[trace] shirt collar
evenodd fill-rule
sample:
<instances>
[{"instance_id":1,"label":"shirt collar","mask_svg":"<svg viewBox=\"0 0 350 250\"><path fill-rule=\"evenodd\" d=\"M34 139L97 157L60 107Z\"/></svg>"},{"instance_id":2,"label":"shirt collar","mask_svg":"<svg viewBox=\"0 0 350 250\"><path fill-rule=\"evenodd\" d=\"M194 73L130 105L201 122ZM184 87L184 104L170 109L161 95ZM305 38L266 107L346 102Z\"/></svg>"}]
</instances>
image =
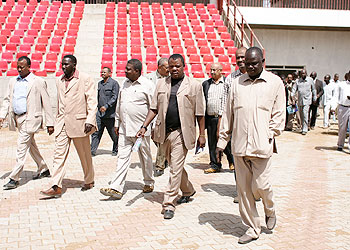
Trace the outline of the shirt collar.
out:
<instances>
[{"instance_id":1,"label":"shirt collar","mask_svg":"<svg viewBox=\"0 0 350 250\"><path fill-rule=\"evenodd\" d=\"M259 80L261 80L267 82L268 76L267 71L263 69L263 70L259 77L254 80L249 77L248 73L243 74L243 82L248 81L256 82L254 81Z\"/></svg>"},{"instance_id":2,"label":"shirt collar","mask_svg":"<svg viewBox=\"0 0 350 250\"><path fill-rule=\"evenodd\" d=\"M213 83L216 84L223 83L224 81L223 76L222 76L218 79L217 83L213 78L211 78Z\"/></svg>"},{"instance_id":3,"label":"shirt collar","mask_svg":"<svg viewBox=\"0 0 350 250\"><path fill-rule=\"evenodd\" d=\"M33 79L34 76L33 73L30 72L25 78L22 78L19 74L16 79L18 81L27 81L28 82Z\"/></svg>"},{"instance_id":4,"label":"shirt collar","mask_svg":"<svg viewBox=\"0 0 350 250\"><path fill-rule=\"evenodd\" d=\"M142 85L143 84L147 83L147 78L143 77L145 76L140 75L140 76L137 80L133 82L129 79L127 78L126 80L131 84L133 84L138 83Z\"/></svg>"},{"instance_id":5,"label":"shirt collar","mask_svg":"<svg viewBox=\"0 0 350 250\"><path fill-rule=\"evenodd\" d=\"M70 81L74 78L78 78L77 79L79 78L79 71L76 69L73 75L73 77L72 75L69 79L67 78L66 77L64 73L62 76L62 80L66 81Z\"/></svg>"}]
</instances>

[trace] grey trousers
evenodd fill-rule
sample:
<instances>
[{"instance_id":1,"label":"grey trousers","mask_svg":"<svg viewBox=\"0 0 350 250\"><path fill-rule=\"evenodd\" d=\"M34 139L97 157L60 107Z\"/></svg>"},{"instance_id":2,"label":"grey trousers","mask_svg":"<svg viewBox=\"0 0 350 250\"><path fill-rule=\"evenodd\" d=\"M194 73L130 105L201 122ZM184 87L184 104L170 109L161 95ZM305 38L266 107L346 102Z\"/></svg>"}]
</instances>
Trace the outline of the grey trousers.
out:
<instances>
[{"instance_id":1,"label":"grey trousers","mask_svg":"<svg viewBox=\"0 0 350 250\"><path fill-rule=\"evenodd\" d=\"M339 128L338 135L338 144L337 142L338 147L343 148L347 132L348 124L349 124L350 112L350 107L339 105L338 108L338 124Z\"/></svg>"},{"instance_id":2,"label":"grey trousers","mask_svg":"<svg viewBox=\"0 0 350 250\"><path fill-rule=\"evenodd\" d=\"M310 105L302 105L304 106L299 105L299 108L302 126L302 132L308 132L308 123L309 111Z\"/></svg>"}]
</instances>

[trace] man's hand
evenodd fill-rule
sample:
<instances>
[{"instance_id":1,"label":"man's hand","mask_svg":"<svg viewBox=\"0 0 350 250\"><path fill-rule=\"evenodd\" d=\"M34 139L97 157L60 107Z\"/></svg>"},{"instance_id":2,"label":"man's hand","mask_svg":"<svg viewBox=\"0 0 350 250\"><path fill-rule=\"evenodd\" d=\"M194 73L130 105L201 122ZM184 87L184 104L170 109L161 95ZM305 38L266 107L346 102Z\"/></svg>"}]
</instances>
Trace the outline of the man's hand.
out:
<instances>
[{"instance_id":1,"label":"man's hand","mask_svg":"<svg viewBox=\"0 0 350 250\"><path fill-rule=\"evenodd\" d=\"M114 127L114 130L117 136L119 136L119 127Z\"/></svg>"},{"instance_id":2,"label":"man's hand","mask_svg":"<svg viewBox=\"0 0 350 250\"><path fill-rule=\"evenodd\" d=\"M217 162L220 163L221 161L221 160L223 153L224 149L217 147L216 150L216 154Z\"/></svg>"},{"instance_id":3,"label":"man's hand","mask_svg":"<svg viewBox=\"0 0 350 250\"><path fill-rule=\"evenodd\" d=\"M106 107L102 106L100 109L100 112L104 113L104 111L105 113L107 109L106 108Z\"/></svg>"},{"instance_id":4,"label":"man's hand","mask_svg":"<svg viewBox=\"0 0 350 250\"><path fill-rule=\"evenodd\" d=\"M146 133L146 129L143 127L137 132L138 133L134 136L138 138L139 137L144 137L145 133Z\"/></svg>"},{"instance_id":5,"label":"man's hand","mask_svg":"<svg viewBox=\"0 0 350 250\"><path fill-rule=\"evenodd\" d=\"M205 141L205 136L203 135L199 135L198 139L197 140L197 146L201 147L199 148L204 148L205 147L206 139Z\"/></svg>"},{"instance_id":6,"label":"man's hand","mask_svg":"<svg viewBox=\"0 0 350 250\"><path fill-rule=\"evenodd\" d=\"M350 96L347 96L347 99L350 100Z\"/></svg>"},{"instance_id":7,"label":"man's hand","mask_svg":"<svg viewBox=\"0 0 350 250\"><path fill-rule=\"evenodd\" d=\"M4 119L2 118L0 118L0 130L2 126L2 125L4 121Z\"/></svg>"},{"instance_id":8,"label":"man's hand","mask_svg":"<svg viewBox=\"0 0 350 250\"><path fill-rule=\"evenodd\" d=\"M84 133L87 134L91 131L94 126L92 124L86 123L85 122L85 126Z\"/></svg>"},{"instance_id":9,"label":"man's hand","mask_svg":"<svg viewBox=\"0 0 350 250\"><path fill-rule=\"evenodd\" d=\"M50 135L54 133L54 127L52 126L48 126L47 129L48 134Z\"/></svg>"}]
</instances>

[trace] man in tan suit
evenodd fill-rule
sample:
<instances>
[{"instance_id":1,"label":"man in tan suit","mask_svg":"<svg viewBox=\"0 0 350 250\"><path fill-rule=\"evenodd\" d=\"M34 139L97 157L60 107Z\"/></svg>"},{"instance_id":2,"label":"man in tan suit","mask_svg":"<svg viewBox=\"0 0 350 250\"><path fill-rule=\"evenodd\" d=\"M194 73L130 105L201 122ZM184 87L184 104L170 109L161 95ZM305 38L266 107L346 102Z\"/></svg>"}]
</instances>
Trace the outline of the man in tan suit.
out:
<instances>
[{"instance_id":1,"label":"man in tan suit","mask_svg":"<svg viewBox=\"0 0 350 250\"><path fill-rule=\"evenodd\" d=\"M19 134L17 142L16 160L16 164L9 177L10 179L8 183L4 185L4 189L15 189L19 184L19 177L23 169L27 152L29 152L38 167L37 174L32 178L36 179L50 176L50 172L44 160L39 151L34 138L34 134L43 127L43 113L45 112L47 130L50 136L54 132L53 125L53 120L52 109L46 83L43 79L36 76L30 72L31 61L28 57L24 56L18 59L17 68L19 76L10 79L7 93L3 101L2 107L0 111L0 129L6 116L8 115L9 127L10 131L15 131L17 126Z\"/></svg>"},{"instance_id":2,"label":"man in tan suit","mask_svg":"<svg viewBox=\"0 0 350 250\"><path fill-rule=\"evenodd\" d=\"M66 171L65 162L67 158L72 139L75 146L81 162L84 174L84 179L85 183L81 190L85 191L94 187L94 172L90 147L89 135L93 133L96 129L97 97L96 85L93 81L87 74L80 72L76 69L77 59L72 55L65 55L62 61L62 69L64 73L56 82L57 87L58 109L55 126L55 152L53 166L53 176L52 187L47 190L41 192L41 194L51 197L60 197L62 193L62 181Z\"/></svg>"},{"instance_id":3,"label":"man in tan suit","mask_svg":"<svg viewBox=\"0 0 350 250\"><path fill-rule=\"evenodd\" d=\"M263 69L264 58L261 49L254 47L248 49L245 55L245 62L247 73L235 79L232 83L225 111L223 115L217 147L217 154L218 160L221 159L222 153L232 134L232 152L234 156L239 204L240 214L245 225L249 227L245 234L239 238L239 243L244 244L257 239L261 231L260 221L256 206L255 201L262 198L265 212L266 224L267 228L271 230L275 227L276 221L276 216L272 188L269 182L271 159L275 144L274 137L280 135L284 128L286 113L286 106L284 85L279 77Z\"/></svg>"},{"instance_id":4,"label":"man in tan suit","mask_svg":"<svg viewBox=\"0 0 350 250\"><path fill-rule=\"evenodd\" d=\"M158 143L163 144L170 167L170 176L168 186L164 196L163 207L164 219L169 219L173 218L175 209L175 200L179 204L189 202L191 196L195 195L195 191L192 184L189 180L184 165L187 152L195 147L196 139L196 118L199 125L199 130L200 134L197 143L197 147L205 147L205 100L201 83L187 77L184 73L185 64L182 56L178 54L174 54L169 59L169 64L170 76L164 79L159 80L152 100L151 107L143 124L136 136L144 136L146 132L146 128L158 113L154 130L153 140ZM178 200L176 199L180 188L182 192L182 197Z\"/></svg>"}]
</instances>

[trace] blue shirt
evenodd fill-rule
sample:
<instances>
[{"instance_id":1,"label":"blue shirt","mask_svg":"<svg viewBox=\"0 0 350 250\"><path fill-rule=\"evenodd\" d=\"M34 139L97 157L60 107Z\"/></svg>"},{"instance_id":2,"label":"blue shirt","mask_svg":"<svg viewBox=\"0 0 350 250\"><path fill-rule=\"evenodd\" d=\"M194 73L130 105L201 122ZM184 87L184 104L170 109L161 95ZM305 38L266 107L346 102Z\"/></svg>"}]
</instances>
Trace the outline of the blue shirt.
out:
<instances>
[{"instance_id":1,"label":"blue shirt","mask_svg":"<svg viewBox=\"0 0 350 250\"><path fill-rule=\"evenodd\" d=\"M27 112L27 89L28 83L32 78L32 73L30 73L27 77L23 78L20 76L17 77L14 85L13 94L13 110L15 114L20 115Z\"/></svg>"}]
</instances>

